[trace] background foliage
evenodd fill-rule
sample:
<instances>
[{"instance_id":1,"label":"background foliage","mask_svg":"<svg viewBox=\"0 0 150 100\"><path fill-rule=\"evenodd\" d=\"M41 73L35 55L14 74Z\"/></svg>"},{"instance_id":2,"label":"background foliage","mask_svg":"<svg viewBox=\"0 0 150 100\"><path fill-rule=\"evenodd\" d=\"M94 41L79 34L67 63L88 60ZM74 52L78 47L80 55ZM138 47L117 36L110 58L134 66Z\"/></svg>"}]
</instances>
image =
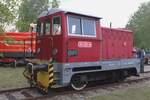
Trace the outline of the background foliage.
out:
<instances>
[{"instance_id":1,"label":"background foliage","mask_svg":"<svg viewBox=\"0 0 150 100\"><path fill-rule=\"evenodd\" d=\"M5 27L12 22L15 18L15 14L16 10L15 11L15 6L17 6L17 1L15 0L0 0L0 33L1 33L5 31Z\"/></svg>"},{"instance_id":2,"label":"background foliage","mask_svg":"<svg viewBox=\"0 0 150 100\"><path fill-rule=\"evenodd\" d=\"M36 22L36 20L38 16L43 10L47 10L49 7L54 8L58 8L60 3L60 1L56 0L51 0L51 3L50 0L0 0L0 33L4 32L6 27L7 26L13 22L16 22L16 24L18 31L22 32L23 30L24 32L29 30L28 27L29 29L29 24L33 22Z\"/></svg>"},{"instance_id":3,"label":"background foliage","mask_svg":"<svg viewBox=\"0 0 150 100\"><path fill-rule=\"evenodd\" d=\"M134 38L135 46L142 48L143 46L146 50L146 48L149 49L150 49L150 44L149 46L150 42L150 2L145 3L141 4L140 8L139 6L138 12L137 10L131 17L126 26L129 30L130 29L134 31Z\"/></svg>"},{"instance_id":4,"label":"background foliage","mask_svg":"<svg viewBox=\"0 0 150 100\"><path fill-rule=\"evenodd\" d=\"M30 30L28 29L30 24L31 23L36 23L37 18L39 15L43 10L47 10L51 5L52 8L57 7L58 9L59 5L59 1L55 0L54 0L51 2L48 0L22 0L22 2L19 8L18 14L19 12L19 18L17 23L16 24L17 27L20 32L24 32Z\"/></svg>"},{"instance_id":5,"label":"background foliage","mask_svg":"<svg viewBox=\"0 0 150 100\"><path fill-rule=\"evenodd\" d=\"M22 32L28 31L29 30L28 27L29 29L29 24L33 22L36 22L36 20L38 16L43 10L48 8L48 0L23 0L19 8L19 12L18 10L19 15L19 19L16 25L17 25L18 30Z\"/></svg>"}]
</instances>

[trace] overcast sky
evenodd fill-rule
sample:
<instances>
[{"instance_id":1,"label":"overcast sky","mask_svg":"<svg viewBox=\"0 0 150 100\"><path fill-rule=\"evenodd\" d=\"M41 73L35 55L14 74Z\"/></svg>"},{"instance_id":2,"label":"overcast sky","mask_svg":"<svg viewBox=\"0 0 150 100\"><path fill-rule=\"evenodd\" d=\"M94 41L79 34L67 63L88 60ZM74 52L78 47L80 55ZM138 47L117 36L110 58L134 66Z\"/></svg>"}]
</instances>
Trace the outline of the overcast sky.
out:
<instances>
[{"instance_id":1,"label":"overcast sky","mask_svg":"<svg viewBox=\"0 0 150 100\"><path fill-rule=\"evenodd\" d=\"M85 13L98 16L103 18L102 21L102 25L105 26L109 26L109 23L112 22L112 26L115 27L125 27L125 26L128 21L130 17L134 12L138 10L138 6L139 7L141 3L145 2L150 1L150 0L60 0L61 2L60 8L68 9L74 11L76 11L82 13L82 12Z\"/></svg>"}]
</instances>

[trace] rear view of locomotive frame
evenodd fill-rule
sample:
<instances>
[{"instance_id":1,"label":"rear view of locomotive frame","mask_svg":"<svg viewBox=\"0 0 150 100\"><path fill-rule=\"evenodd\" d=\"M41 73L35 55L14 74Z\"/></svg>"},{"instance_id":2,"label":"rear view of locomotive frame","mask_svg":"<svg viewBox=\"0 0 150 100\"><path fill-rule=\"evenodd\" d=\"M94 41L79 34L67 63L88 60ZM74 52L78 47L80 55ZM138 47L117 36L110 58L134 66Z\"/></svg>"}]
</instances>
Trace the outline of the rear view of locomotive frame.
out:
<instances>
[{"instance_id":1,"label":"rear view of locomotive frame","mask_svg":"<svg viewBox=\"0 0 150 100\"><path fill-rule=\"evenodd\" d=\"M89 82L96 81L102 81L106 79L109 80L123 80L127 77L134 75L139 75L140 71L140 60L133 57L132 51L133 47L133 33L129 30L108 28L102 27L100 23L101 18L95 16L77 13L60 9L54 9L54 8L44 12L38 17L37 28L36 55L35 56L36 59L30 60L24 72L24 75L28 80L31 86L35 86L47 93L50 88L63 87L70 86L76 90L81 90L86 87Z\"/></svg>"}]
</instances>

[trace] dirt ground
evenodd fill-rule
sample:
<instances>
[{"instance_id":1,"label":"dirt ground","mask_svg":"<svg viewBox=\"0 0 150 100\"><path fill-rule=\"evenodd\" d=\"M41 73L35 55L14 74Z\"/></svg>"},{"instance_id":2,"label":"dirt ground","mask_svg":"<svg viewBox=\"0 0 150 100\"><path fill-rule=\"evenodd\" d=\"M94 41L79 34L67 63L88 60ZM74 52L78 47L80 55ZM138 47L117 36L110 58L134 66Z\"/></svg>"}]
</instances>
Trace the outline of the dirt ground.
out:
<instances>
[{"instance_id":1,"label":"dirt ground","mask_svg":"<svg viewBox=\"0 0 150 100\"><path fill-rule=\"evenodd\" d=\"M27 82L23 76L23 73L22 75L24 68L23 67L17 68L2 67L0 67L0 90L8 89L13 88L24 87L28 86Z\"/></svg>"}]
</instances>

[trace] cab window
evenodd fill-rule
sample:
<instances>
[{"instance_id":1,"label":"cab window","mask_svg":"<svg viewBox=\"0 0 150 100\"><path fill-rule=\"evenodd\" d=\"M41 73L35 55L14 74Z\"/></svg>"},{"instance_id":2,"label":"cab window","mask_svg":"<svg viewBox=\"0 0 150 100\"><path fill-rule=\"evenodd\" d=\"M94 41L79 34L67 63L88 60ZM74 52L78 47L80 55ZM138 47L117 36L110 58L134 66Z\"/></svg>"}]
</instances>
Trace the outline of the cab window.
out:
<instances>
[{"instance_id":1,"label":"cab window","mask_svg":"<svg viewBox=\"0 0 150 100\"><path fill-rule=\"evenodd\" d=\"M69 35L85 36L87 36L95 37L96 36L96 32L95 21L93 18L89 18L77 16L71 16L69 15L68 17Z\"/></svg>"},{"instance_id":2,"label":"cab window","mask_svg":"<svg viewBox=\"0 0 150 100\"><path fill-rule=\"evenodd\" d=\"M45 25L41 22L39 22L37 23L37 27L36 31L38 36L43 35L44 31L43 30L43 25Z\"/></svg>"},{"instance_id":3,"label":"cab window","mask_svg":"<svg viewBox=\"0 0 150 100\"><path fill-rule=\"evenodd\" d=\"M70 17L68 18L69 22L69 32L70 34L74 34L81 35L82 34L81 29L81 19L80 18Z\"/></svg>"},{"instance_id":4,"label":"cab window","mask_svg":"<svg viewBox=\"0 0 150 100\"><path fill-rule=\"evenodd\" d=\"M56 16L58 17L53 17L53 21L51 22L53 22L52 35L60 35L61 33L61 21L60 16Z\"/></svg>"},{"instance_id":5,"label":"cab window","mask_svg":"<svg viewBox=\"0 0 150 100\"><path fill-rule=\"evenodd\" d=\"M40 23L38 20L36 30L37 36L41 35L40 34L40 26L41 28Z\"/></svg>"},{"instance_id":6,"label":"cab window","mask_svg":"<svg viewBox=\"0 0 150 100\"><path fill-rule=\"evenodd\" d=\"M83 35L95 36L96 32L95 31L95 21L90 19L82 19L82 22L83 26L82 24L83 28Z\"/></svg>"},{"instance_id":7,"label":"cab window","mask_svg":"<svg viewBox=\"0 0 150 100\"><path fill-rule=\"evenodd\" d=\"M50 35L50 22L48 22L50 21L46 22L45 28L46 30L45 31L45 35Z\"/></svg>"},{"instance_id":8,"label":"cab window","mask_svg":"<svg viewBox=\"0 0 150 100\"><path fill-rule=\"evenodd\" d=\"M43 27L44 29L44 24L42 22L41 24L40 31L40 35L43 35L44 34L44 30Z\"/></svg>"}]
</instances>

